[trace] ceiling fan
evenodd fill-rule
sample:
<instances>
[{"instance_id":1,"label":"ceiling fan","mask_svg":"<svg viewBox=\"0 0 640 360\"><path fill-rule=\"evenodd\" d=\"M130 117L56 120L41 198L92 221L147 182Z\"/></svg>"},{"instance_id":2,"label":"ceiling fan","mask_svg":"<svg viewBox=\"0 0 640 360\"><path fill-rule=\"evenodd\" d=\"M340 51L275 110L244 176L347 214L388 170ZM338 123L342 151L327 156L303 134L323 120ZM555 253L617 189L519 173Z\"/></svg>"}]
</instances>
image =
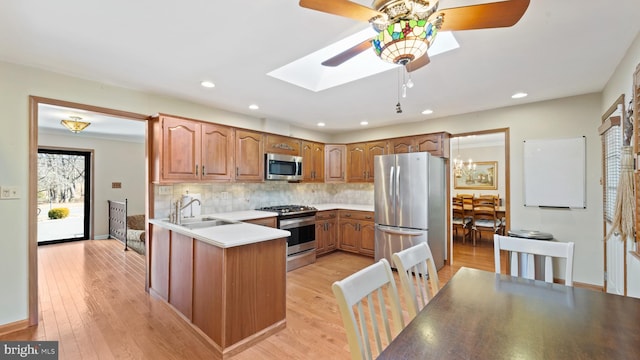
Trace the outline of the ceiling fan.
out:
<instances>
[{"instance_id":1,"label":"ceiling fan","mask_svg":"<svg viewBox=\"0 0 640 360\"><path fill-rule=\"evenodd\" d=\"M377 31L378 35L352 47L341 53L323 62L322 65L335 67L372 47L381 60L405 66L409 72L419 69L430 62L427 51L439 31L451 31L506 27L514 26L520 19L528 7L530 0L510 0L438 10L439 0L374 0L370 8L347 0L300 0L299 5L302 7L367 22Z\"/></svg>"}]
</instances>

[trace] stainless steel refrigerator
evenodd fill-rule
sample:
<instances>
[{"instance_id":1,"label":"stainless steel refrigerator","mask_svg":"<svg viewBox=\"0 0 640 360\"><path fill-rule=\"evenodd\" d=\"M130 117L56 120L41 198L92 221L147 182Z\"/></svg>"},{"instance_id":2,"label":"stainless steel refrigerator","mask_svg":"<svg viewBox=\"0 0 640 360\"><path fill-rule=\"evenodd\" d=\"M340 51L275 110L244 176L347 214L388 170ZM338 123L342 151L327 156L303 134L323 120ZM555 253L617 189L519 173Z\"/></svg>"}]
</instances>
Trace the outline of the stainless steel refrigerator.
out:
<instances>
[{"instance_id":1,"label":"stainless steel refrigerator","mask_svg":"<svg viewBox=\"0 0 640 360\"><path fill-rule=\"evenodd\" d=\"M444 159L432 156L425 152L374 156L375 234L375 261L385 258L395 267L391 258L391 254L426 241L432 252L437 270L443 266L446 253L445 229L446 225L446 191Z\"/></svg>"}]
</instances>

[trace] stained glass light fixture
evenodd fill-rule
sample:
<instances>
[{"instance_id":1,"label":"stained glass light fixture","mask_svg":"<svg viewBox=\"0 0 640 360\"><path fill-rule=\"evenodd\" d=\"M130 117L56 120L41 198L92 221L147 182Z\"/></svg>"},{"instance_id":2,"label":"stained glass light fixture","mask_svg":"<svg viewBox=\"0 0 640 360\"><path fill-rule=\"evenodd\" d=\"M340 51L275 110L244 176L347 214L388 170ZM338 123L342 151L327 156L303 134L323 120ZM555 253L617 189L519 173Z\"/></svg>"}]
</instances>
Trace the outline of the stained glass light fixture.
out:
<instances>
[{"instance_id":1,"label":"stained glass light fixture","mask_svg":"<svg viewBox=\"0 0 640 360\"><path fill-rule=\"evenodd\" d=\"M61 120L61 124L74 133L79 133L91 124L92 123L88 122L79 121L83 118L76 116L70 116L70 120Z\"/></svg>"},{"instance_id":2,"label":"stained glass light fixture","mask_svg":"<svg viewBox=\"0 0 640 360\"><path fill-rule=\"evenodd\" d=\"M383 60L392 63L404 65L424 55L435 38L438 30L436 23L425 20L400 20L389 25L381 31L373 38L372 43L374 49L377 55Z\"/></svg>"}]
</instances>

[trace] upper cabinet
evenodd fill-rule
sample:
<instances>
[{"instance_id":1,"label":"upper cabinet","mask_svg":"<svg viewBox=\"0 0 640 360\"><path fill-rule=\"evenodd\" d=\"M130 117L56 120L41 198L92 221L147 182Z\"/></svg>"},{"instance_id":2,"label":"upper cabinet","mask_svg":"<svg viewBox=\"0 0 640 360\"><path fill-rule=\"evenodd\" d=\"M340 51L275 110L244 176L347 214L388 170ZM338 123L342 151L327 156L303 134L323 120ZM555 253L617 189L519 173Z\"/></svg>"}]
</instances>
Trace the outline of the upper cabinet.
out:
<instances>
[{"instance_id":1,"label":"upper cabinet","mask_svg":"<svg viewBox=\"0 0 640 360\"><path fill-rule=\"evenodd\" d=\"M156 121L154 125L153 146L154 169L152 173L156 181L163 182L195 182L204 180L217 181L230 181L233 177L233 128L212 124L203 123L186 119L162 115Z\"/></svg>"},{"instance_id":2,"label":"upper cabinet","mask_svg":"<svg viewBox=\"0 0 640 360\"><path fill-rule=\"evenodd\" d=\"M394 154L413 152L428 152L434 156L449 158L449 142L450 134L446 133L435 133L431 134L427 134L408 137L389 139L390 148L390 152Z\"/></svg>"},{"instance_id":3,"label":"upper cabinet","mask_svg":"<svg viewBox=\"0 0 640 360\"><path fill-rule=\"evenodd\" d=\"M415 136L415 145L418 152L428 152L432 155L438 157L449 158L449 144L450 134L442 132L440 133L427 134Z\"/></svg>"},{"instance_id":4,"label":"upper cabinet","mask_svg":"<svg viewBox=\"0 0 640 360\"><path fill-rule=\"evenodd\" d=\"M184 119L161 116L159 120L159 124L161 133L160 138L160 178L164 181L194 181L199 180L200 176L201 152L201 127L199 123L189 121Z\"/></svg>"},{"instance_id":5,"label":"upper cabinet","mask_svg":"<svg viewBox=\"0 0 640 360\"><path fill-rule=\"evenodd\" d=\"M267 153L273 153L290 155L295 156L300 156L301 152L300 151L301 144L300 140L289 137L271 134L266 134L266 142L264 152Z\"/></svg>"},{"instance_id":6,"label":"upper cabinet","mask_svg":"<svg viewBox=\"0 0 640 360\"><path fill-rule=\"evenodd\" d=\"M202 144L201 179L205 180L220 181L231 181L234 177L234 129L229 127L213 124L208 124L202 123Z\"/></svg>"},{"instance_id":7,"label":"upper cabinet","mask_svg":"<svg viewBox=\"0 0 640 360\"><path fill-rule=\"evenodd\" d=\"M346 158L346 145L325 145L325 182L345 182Z\"/></svg>"},{"instance_id":8,"label":"upper cabinet","mask_svg":"<svg viewBox=\"0 0 640 360\"><path fill-rule=\"evenodd\" d=\"M386 141L380 141L376 142L362 143L351 144L347 145L347 182L374 182L374 177L373 165L374 156L379 155L385 155L389 153L388 146Z\"/></svg>"},{"instance_id":9,"label":"upper cabinet","mask_svg":"<svg viewBox=\"0 0 640 360\"><path fill-rule=\"evenodd\" d=\"M325 148L323 144L305 141L302 141L301 146L301 155L303 158L303 181L308 182L324 182Z\"/></svg>"},{"instance_id":10,"label":"upper cabinet","mask_svg":"<svg viewBox=\"0 0 640 360\"><path fill-rule=\"evenodd\" d=\"M263 134L258 132L236 129L235 163L236 167L235 178L238 181L263 181L264 177L264 147Z\"/></svg>"}]
</instances>

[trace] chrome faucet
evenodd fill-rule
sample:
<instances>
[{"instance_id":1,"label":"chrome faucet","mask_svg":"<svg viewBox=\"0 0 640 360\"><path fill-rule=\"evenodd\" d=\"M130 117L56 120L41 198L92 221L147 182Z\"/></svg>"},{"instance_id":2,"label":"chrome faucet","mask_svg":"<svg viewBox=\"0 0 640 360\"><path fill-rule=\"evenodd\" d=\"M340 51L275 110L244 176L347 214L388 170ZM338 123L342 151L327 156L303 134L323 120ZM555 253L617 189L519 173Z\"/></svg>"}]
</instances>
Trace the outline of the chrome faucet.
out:
<instances>
[{"instance_id":1,"label":"chrome faucet","mask_svg":"<svg viewBox=\"0 0 640 360\"><path fill-rule=\"evenodd\" d=\"M201 205L200 199L194 198L186 204L184 205L182 205L182 201L180 198L179 203L181 205L178 205L179 209L178 214L178 218L181 218L180 214L182 210L183 210L189 206L193 203L196 202L200 205ZM188 217L192 218L194 217L193 214L192 208L190 208L190 216ZM179 223L182 221L178 220L178 224Z\"/></svg>"}]
</instances>

